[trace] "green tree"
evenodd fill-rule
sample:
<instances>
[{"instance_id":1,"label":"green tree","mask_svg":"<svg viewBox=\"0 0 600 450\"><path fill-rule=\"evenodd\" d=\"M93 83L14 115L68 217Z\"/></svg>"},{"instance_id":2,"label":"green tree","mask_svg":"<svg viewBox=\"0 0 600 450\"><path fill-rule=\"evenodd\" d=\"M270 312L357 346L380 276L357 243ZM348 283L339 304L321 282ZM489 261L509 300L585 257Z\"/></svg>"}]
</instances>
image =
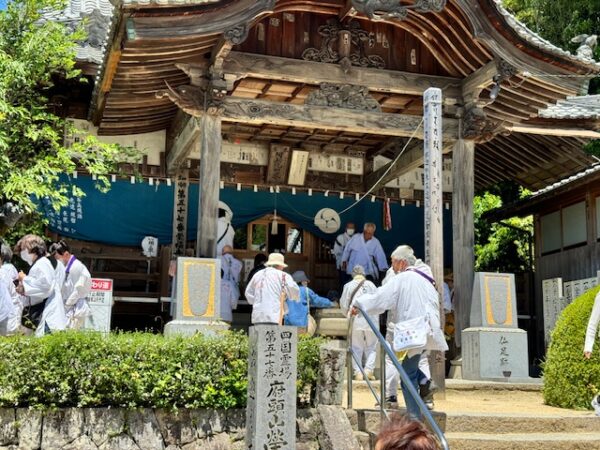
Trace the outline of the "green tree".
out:
<instances>
[{"instance_id":1,"label":"green tree","mask_svg":"<svg viewBox=\"0 0 600 450\"><path fill-rule=\"evenodd\" d=\"M516 217L497 222L490 221L485 215L488 211L499 208L505 204L528 195L528 191L514 186L505 184L493 188L491 192L485 192L476 196L474 200L475 232L475 265L477 271L523 272L530 269L532 263L530 253L531 237L533 230L532 217L520 218Z\"/></svg>"},{"instance_id":2,"label":"green tree","mask_svg":"<svg viewBox=\"0 0 600 450\"><path fill-rule=\"evenodd\" d=\"M78 166L97 176L99 189L108 189L110 184L107 175L117 170L118 164L134 156L134 151L114 145L102 144L92 137L88 137L69 147L63 145L63 134L73 132L64 119L52 113L49 108L47 95L58 79L86 82L75 65L76 44L85 37L82 28L72 33L65 25L52 21L43 21L42 11L63 9L65 5L62 0L12 0L5 10L0 12L0 206L6 209L6 204L12 204L25 213L32 213L42 199L57 210L67 204L69 195L84 195L81 191L72 189L60 179L60 175L72 173Z\"/></svg>"}]
</instances>

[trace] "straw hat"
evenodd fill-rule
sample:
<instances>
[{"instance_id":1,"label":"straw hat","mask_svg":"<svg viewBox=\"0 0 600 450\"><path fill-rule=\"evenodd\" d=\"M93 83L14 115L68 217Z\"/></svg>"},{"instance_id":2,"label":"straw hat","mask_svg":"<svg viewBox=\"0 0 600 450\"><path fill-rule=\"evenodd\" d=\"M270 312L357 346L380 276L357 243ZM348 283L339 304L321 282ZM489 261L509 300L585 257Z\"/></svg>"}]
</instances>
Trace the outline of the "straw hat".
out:
<instances>
[{"instance_id":1,"label":"straw hat","mask_svg":"<svg viewBox=\"0 0 600 450\"><path fill-rule=\"evenodd\" d=\"M287 263L286 265L284 261L284 256L280 253L270 253L267 262L264 264L267 266L278 266L287 267Z\"/></svg>"}]
</instances>

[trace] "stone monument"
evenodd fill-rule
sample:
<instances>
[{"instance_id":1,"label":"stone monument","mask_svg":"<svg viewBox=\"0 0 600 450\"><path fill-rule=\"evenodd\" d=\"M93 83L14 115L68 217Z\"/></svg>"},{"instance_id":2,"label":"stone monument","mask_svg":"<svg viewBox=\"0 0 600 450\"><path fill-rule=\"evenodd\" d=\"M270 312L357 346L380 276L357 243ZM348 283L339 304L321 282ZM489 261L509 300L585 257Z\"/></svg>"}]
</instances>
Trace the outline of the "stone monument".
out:
<instances>
[{"instance_id":1,"label":"stone monument","mask_svg":"<svg viewBox=\"0 0 600 450\"><path fill-rule=\"evenodd\" d=\"M250 328L249 337L248 378L248 388L246 418L246 450L294 450L296 446L296 397L297 361L297 327L271 325L255 325Z\"/></svg>"},{"instance_id":2,"label":"stone monument","mask_svg":"<svg viewBox=\"0 0 600 450\"><path fill-rule=\"evenodd\" d=\"M566 298L563 294L563 282L562 278L554 278L550 279L542 280L542 293L543 303L544 325L545 345L549 346L551 333L555 326L558 318L567 304Z\"/></svg>"},{"instance_id":3,"label":"stone monument","mask_svg":"<svg viewBox=\"0 0 600 450\"><path fill-rule=\"evenodd\" d=\"M220 259L183 257L178 257L177 262L177 270L174 284L176 307L175 319L165 325L165 335L172 335L177 334L190 335L200 332L210 334L220 330L228 330L228 324L219 321L220 315Z\"/></svg>"},{"instance_id":4,"label":"stone monument","mask_svg":"<svg viewBox=\"0 0 600 450\"><path fill-rule=\"evenodd\" d=\"M497 273L475 273L470 321L470 327L462 331L463 347L462 360L463 358L462 370L464 378L473 380L488 379L503 380L528 378L528 351L527 332L518 328L517 319L516 293L514 275Z\"/></svg>"}]
</instances>

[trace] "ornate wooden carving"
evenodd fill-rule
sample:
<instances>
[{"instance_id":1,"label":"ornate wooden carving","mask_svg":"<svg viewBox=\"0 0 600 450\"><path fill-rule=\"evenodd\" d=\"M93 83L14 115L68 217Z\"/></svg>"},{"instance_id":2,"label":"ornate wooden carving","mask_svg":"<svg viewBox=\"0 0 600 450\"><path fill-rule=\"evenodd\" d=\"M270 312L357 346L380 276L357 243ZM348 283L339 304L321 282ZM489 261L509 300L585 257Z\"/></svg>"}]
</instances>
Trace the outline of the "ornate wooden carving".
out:
<instances>
[{"instance_id":1,"label":"ornate wooden carving","mask_svg":"<svg viewBox=\"0 0 600 450\"><path fill-rule=\"evenodd\" d=\"M185 85L172 88L166 81L167 86L167 90L161 90L156 93L156 98L168 98L186 113L195 116L201 116L205 113L212 115L220 115L223 111L223 99L228 91L225 88L213 83L207 83L206 87Z\"/></svg>"},{"instance_id":2,"label":"ornate wooden carving","mask_svg":"<svg viewBox=\"0 0 600 450\"><path fill-rule=\"evenodd\" d=\"M374 33L370 33L360 28L360 24L356 21L350 21L347 25L341 24L337 18L328 20L326 24L318 28L318 32L323 38L322 44L320 49L314 48L309 48L304 51L302 55L302 59L315 62L332 63L339 63L346 73L352 66L365 67L371 67L381 69L385 67L385 62L379 55L367 55L366 47L374 46L375 38Z\"/></svg>"},{"instance_id":3,"label":"ornate wooden carving","mask_svg":"<svg viewBox=\"0 0 600 450\"><path fill-rule=\"evenodd\" d=\"M466 110L463 120L463 130L462 137L465 139L470 139L479 142L485 142L491 140L498 133L502 130L502 125L489 119L481 107L474 105Z\"/></svg>"},{"instance_id":4,"label":"ornate wooden carving","mask_svg":"<svg viewBox=\"0 0 600 450\"><path fill-rule=\"evenodd\" d=\"M312 92L308 95L305 101L306 105L327 106L349 109L381 112L381 105L369 94L369 88L365 86L359 86L347 84L339 85L327 83L322 83L319 89Z\"/></svg>"},{"instance_id":5,"label":"ornate wooden carving","mask_svg":"<svg viewBox=\"0 0 600 450\"><path fill-rule=\"evenodd\" d=\"M413 10L420 13L437 12L441 12L444 8L446 4L446 0L417 0L412 4L408 4L402 5L400 0L352 0L351 3L356 11L364 14L372 20L381 20L392 19L403 20L408 17L409 10Z\"/></svg>"},{"instance_id":6,"label":"ornate wooden carving","mask_svg":"<svg viewBox=\"0 0 600 450\"><path fill-rule=\"evenodd\" d=\"M248 23L243 23L235 26L236 27L231 28L224 32L224 38L228 41L235 45L238 45L244 42L248 36L249 31L249 27Z\"/></svg>"}]
</instances>

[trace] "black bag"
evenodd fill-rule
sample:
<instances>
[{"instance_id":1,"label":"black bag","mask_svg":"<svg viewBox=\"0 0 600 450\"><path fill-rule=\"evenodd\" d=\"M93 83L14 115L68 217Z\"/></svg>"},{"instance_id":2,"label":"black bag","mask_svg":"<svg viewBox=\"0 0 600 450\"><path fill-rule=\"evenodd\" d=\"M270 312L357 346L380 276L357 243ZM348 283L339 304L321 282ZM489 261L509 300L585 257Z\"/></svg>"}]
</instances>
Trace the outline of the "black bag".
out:
<instances>
[{"instance_id":1,"label":"black bag","mask_svg":"<svg viewBox=\"0 0 600 450\"><path fill-rule=\"evenodd\" d=\"M44 299L43 301L35 305L29 305L24 308L22 317L21 321L22 325L26 327L31 329L36 330L40 323L46 303L48 299Z\"/></svg>"}]
</instances>

